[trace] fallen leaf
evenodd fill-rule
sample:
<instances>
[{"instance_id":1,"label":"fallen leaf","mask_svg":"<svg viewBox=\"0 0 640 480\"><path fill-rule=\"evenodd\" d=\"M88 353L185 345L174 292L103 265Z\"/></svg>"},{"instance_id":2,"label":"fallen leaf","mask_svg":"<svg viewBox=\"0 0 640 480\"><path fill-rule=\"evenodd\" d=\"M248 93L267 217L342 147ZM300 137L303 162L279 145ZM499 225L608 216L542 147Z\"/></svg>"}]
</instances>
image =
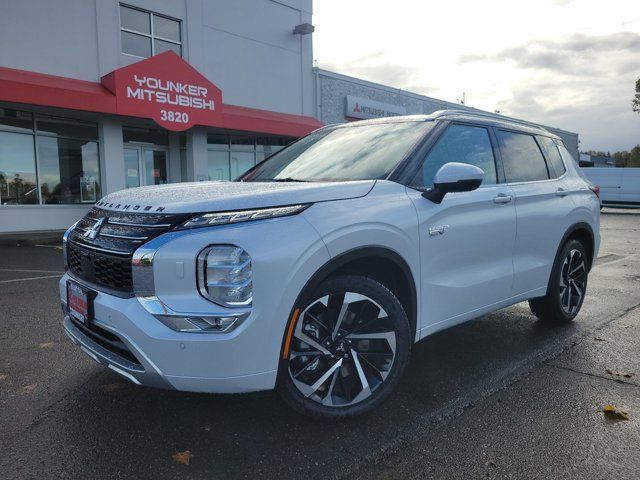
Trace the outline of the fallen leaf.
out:
<instances>
[{"instance_id":1,"label":"fallen leaf","mask_svg":"<svg viewBox=\"0 0 640 480\"><path fill-rule=\"evenodd\" d=\"M189 465L190 460L193 456L193 454L188 450L181 452L177 452L172 455L173 460L177 462L181 463L185 465Z\"/></svg>"},{"instance_id":2,"label":"fallen leaf","mask_svg":"<svg viewBox=\"0 0 640 480\"><path fill-rule=\"evenodd\" d=\"M612 405L608 404L603 407L603 412L606 417L613 419L625 420L629 420L628 412L620 410L616 407Z\"/></svg>"},{"instance_id":3,"label":"fallen leaf","mask_svg":"<svg viewBox=\"0 0 640 480\"><path fill-rule=\"evenodd\" d=\"M621 372L617 370L607 369L606 370L607 373L613 376L618 376L626 378L630 378L634 376L634 373L628 372Z\"/></svg>"},{"instance_id":4,"label":"fallen leaf","mask_svg":"<svg viewBox=\"0 0 640 480\"><path fill-rule=\"evenodd\" d=\"M37 384L31 384L23 387L23 393L27 393L28 394L32 393L36 390L37 386Z\"/></svg>"},{"instance_id":5,"label":"fallen leaf","mask_svg":"<svg viewBox=\"0 0 640 480\"><path fill-rule=\"evenodd\" d=\"M597 341L603 341L601 342L607 341L603 338L599 337L594 337L594 340Z\"/></svg>"},{"instance_id":6,"label":"fallen leaf","mask_svg":"<svg viewBox=\"0 0 640 480\"><path fill-rule=\"evenodd\" d=\"M118 391L125 387L125 383L113 383L109 384L106 384L101 386L102 390L110 393Z\"/></svg>"},{"instance_id":7,"label":"fallen leaf","mask_svg":"<svg viewBox=\"0 0 640 480\"><path fill-rule=\"evenodd\" d=\"M4 373L0 373L0 381L2 381L8 378L8 374Z\"/></svg>"},{"instance_id":8,"label":"fallen leaf","mask_svg":"<svg viewBox=\"0 0 640 480\"><path fill-rule=\"evenodd\" d=\"M55 344L55 342L51 341L49 342L44 342L39 344L38 347L42 349L47 349L53 347Z\"/></svg>"}]
</instances>

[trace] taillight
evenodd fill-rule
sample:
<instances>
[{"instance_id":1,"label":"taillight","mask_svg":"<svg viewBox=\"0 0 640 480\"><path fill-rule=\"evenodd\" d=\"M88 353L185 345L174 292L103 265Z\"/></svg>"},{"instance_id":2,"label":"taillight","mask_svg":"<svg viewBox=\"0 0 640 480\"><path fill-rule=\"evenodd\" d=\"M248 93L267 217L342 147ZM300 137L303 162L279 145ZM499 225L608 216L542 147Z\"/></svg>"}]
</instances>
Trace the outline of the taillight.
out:
<instances>
[{"instance_id":1,"label":"taillight","mask_svg":"<svg viewBox=\"0 0 640 480\"><path fill-rule=\"evenodd\" d=\"M594 192L595 195L599 198L600 198L600 187L596 185L591 185L590 184L589 189Z\"/></svg>"}]
</instances>

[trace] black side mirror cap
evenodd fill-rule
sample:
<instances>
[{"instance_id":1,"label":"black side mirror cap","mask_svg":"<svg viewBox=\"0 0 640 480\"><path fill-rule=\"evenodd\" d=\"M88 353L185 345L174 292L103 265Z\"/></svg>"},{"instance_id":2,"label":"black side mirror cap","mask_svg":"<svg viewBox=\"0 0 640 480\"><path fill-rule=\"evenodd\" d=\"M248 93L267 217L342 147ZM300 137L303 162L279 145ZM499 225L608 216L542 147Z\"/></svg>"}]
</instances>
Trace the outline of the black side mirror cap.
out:
<instances>
[{"instance_id":1,"label":"black side mirror cap","mask_svg":"<svg viewBox=\"0 0 640 480\"><path fill-rule=\"evenodd\" d=\"M466 179L464 180L460 180L456 182L435 184L434 187L422 193L423 197L437 204L440 204L447 193L454 192L463 192L476 190L482 182L482 179Z\"/></svg>"}]
</instances>

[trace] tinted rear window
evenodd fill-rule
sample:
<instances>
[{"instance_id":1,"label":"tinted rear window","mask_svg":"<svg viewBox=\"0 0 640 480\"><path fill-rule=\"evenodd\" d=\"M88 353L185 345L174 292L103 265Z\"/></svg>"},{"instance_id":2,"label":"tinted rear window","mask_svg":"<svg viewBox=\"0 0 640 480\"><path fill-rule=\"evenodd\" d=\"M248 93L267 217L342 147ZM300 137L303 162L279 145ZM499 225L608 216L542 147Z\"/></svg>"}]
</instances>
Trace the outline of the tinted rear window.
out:
<instances>
[{"instance_id":1,"label":"tinted rear window","mask_svg":"<svg viewBox=\"0 0 640 480\"><path fill-rule=\"evenodd\" d=\"M557 178L561 176L565 173L566 169L556 143L552 139L548 137L538 137L542 144L547 154L547 158L550 164L550 173L552 177Z\"/></svg>"},{"instance_id":2,"label":"tinted rear window","mask_svg":"<svg viewBox=\"0 0 640 480\"><path fill-rule=\"evenodd\" d=\"M546 163L539 147L534 137L531 135L499 130L498 134L501 144L501 150L505 173L507 182L528 182L549 179Z\"/></svg>"}]
</instances>

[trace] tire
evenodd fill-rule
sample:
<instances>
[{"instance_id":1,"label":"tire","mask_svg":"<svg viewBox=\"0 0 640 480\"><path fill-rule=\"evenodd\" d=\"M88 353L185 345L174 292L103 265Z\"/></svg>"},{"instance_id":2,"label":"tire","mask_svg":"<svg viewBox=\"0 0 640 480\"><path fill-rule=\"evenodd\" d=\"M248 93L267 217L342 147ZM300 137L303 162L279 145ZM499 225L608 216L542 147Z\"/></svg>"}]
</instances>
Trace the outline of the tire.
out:
<instances>
[{"instance_id":1,"label":"tire","mask_svg":"<svg viewBox=\"0 0 640 480\"><path fill-rule=\"evenodd\" d=\"M313 417L331 419L357 416L375 408L395 389L407 365L412 343L410 325L404 309L393 293L377 281L363 276L344 275L327 278L314 291L303 293L296 307L301 312L293 325L289 351L285 351L279 374L278 390L286 403L298 412Z\"/></svg>"},{"instance_id":2,"label":"tire","mask_svg":"<svg viewBox=\"0 0 640 480\"><path fill-rule=\"evenodd\" d=\"M573 239L565 243L555 261L552 272L546 297L529 300L530 309L535 316L542 320L554 323L569 323L578 315L585 297L587 285L589 262L586 250L582 243L577 240Z\"/></svg>"}]
</instances>

